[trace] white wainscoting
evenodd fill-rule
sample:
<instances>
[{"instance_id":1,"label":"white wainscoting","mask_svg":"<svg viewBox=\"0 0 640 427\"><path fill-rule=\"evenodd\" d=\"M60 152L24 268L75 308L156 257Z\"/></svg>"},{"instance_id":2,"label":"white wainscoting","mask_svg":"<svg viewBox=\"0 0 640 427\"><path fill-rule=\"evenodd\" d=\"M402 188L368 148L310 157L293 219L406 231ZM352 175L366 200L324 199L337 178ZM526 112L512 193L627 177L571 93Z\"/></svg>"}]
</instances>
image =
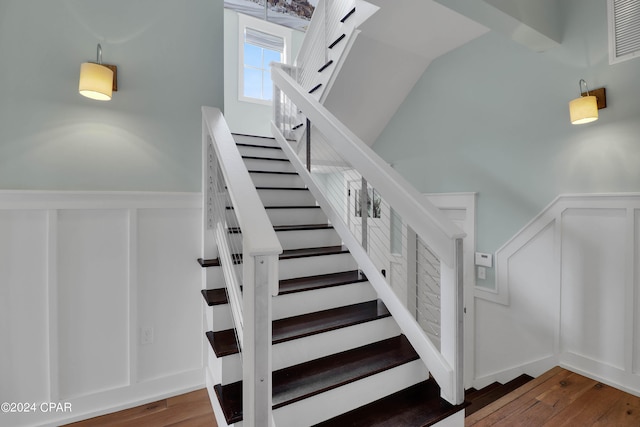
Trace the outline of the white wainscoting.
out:
<instances>
[{"instance_id":1,"label":"white wainscoting","mask_svg":"<svg viewBox=\"0 0 640 427\"><path fill-rule=\"evenodd\" d=\"M148 402L204 386L204 348L201 295L202 281L201 269L196 261L201 251L202 202L200 193L63 192L0 191L0 402L69 402L73 411L64 413L46 413L0 414L0 425L25 426L57 425ZM141 330L153 328L153 343L141 345Z\"/></svg>"},{"instance_id":2,"label":"white wainscoting","mask_svg":"<svg viewBox=\"0 0 640 427\"><path fill-rule=\"evenodd\" d=\"M555 365L560 365L640 396L640 274L640 194L561 195L537 217L496 253L497 284L495 292L481 292L476 298L476 386L482 386L495 380L504 381L524 372L536 375Z\"/></svg>"}]
</instances>

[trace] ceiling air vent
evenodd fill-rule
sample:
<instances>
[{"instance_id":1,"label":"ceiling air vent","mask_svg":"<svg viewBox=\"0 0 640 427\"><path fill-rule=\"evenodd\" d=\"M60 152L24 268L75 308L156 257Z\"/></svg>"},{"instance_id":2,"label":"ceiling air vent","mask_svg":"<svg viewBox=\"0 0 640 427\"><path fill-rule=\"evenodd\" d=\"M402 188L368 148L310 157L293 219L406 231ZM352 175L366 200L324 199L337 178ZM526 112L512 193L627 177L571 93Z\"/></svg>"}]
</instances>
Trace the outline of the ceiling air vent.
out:
<instances>
[{"instance_id":1,"label":"ceiling air vent","mask_svg":"<svg viewBox=\"0 0 640 427\"><path fill-rule=\"evenodd\" d=\"M608 0L609 40L610 63L613 64L637 57L640 57L640 0Z\"/></svg>"}]
</instances>

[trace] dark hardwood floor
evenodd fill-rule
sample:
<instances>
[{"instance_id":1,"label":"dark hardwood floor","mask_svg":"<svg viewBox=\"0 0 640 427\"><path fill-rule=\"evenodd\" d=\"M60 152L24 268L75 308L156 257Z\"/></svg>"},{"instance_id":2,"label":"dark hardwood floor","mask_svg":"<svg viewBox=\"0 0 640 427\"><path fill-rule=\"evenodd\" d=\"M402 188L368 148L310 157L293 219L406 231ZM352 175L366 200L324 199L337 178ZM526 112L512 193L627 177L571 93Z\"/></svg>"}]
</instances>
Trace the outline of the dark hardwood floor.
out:
<instances>
[{"instance_id":1,"label":"dark hardwood floor","mask_svg":"<svg viewBox=\"0 0 640 427\"><path fill-rule=\"evenodd\" d=\"M599 427L610 426L615 427L640 426L640 398L562 368L556 367L508 394L467 416L465 426L482 427L486 426L507 427L519 426L526 427L549 427L562 426ZM68 425L74 427L130 426L153 427L217 427L206 389L201 389L193 392L95 418Z\"/></svg>"},{"instance_id":2,"label":"dark hardwood floor","mask_svg":"<svg viewBox=\"0 0 640 427\"><path fill-rule=\"evenodd\" d=\"M108 426L129 427L217 427L213 412L206 389L202 389L192 392L106 415L67 425L69 427L104 427Z\"/></svg>"}]
</instances>

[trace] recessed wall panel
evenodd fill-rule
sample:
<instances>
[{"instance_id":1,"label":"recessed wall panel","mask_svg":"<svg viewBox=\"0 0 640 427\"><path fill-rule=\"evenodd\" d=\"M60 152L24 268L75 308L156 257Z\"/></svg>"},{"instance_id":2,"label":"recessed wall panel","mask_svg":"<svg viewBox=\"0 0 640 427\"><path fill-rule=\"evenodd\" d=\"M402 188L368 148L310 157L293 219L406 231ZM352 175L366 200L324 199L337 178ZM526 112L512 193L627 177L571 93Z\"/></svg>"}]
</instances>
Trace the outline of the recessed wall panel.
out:
<instances>
[{"instance_id":1,"label":"recessed wall panel","mask_svg":"<svg viewBox=\"0 0 640 427\"><path fill-rule=\"evenodd\" d=\"M153 329L153 342L143 344L138 335L137 366L138 380L142 381L193 369L198 369L203 365L202 356L202 344L204 340L204 332L202 328L201 269L196 260L199 256L201 237L201 211L194 209L140 209L138 213L137 229L138 251L137 255L138 267L137 297L138 303L138 323L136 332L140 335L143 330Z\"/></svg>"},{"instance_id":2,"label":"recessed wall panel","mask_svg":"<svg viewBox=\"0 0 640 427\"><path fill-rule=\"evenodd\" d=\"M602 209L567 209L562 216L562 273L561 336L563 351L571 353L620 369L624 369L624 355L626 264L627 254L626 209Z\"/></svg>"},{"instance_id":3,"label":"recessed wall panel","mask_svg":"<svg viewBox=\"0 0 640 427\"><path fill-rule=\"evenodd\" d=\"M0 210L0 402L49 401L48 329L49 325L47 295L47 213L42 211L10 211ZM3 417L11 417L10 414L0 414L0 425ZM5 420L11 424L11 419Z\"/></svg>"},{"instance_id":4,"label":"recessed wall panel","mask_svg":"<svg viewBox=\"0 0 640 427\"><path fill-rule=\"evenodd\" d=\"M60 399L84 395L127 385L129 380L129 330L128 326L129 314L129 214L127 210L61 210L58 214L58 240L57 244L58 270L58 354Z\"/></svg>"}]
</instances>

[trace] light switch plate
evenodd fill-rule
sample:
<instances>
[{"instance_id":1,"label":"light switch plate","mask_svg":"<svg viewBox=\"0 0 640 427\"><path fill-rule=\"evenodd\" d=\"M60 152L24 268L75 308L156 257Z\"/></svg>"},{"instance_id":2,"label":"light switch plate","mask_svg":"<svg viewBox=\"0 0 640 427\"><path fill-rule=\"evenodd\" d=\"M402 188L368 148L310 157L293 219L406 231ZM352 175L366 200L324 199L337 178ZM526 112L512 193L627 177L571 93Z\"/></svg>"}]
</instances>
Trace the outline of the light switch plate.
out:
<instances>
[{"instance_id":1,"label":"light switch plate","mask_svg":"<svg viewBox=\"0 0 640 427\"><path fill-rule=\"evenodd\" d=\"M475 264L479 266L482 266L491 268L492 266L492 254L491 254L476 252L475 255Z\"/></svg>"}]
</instances>

